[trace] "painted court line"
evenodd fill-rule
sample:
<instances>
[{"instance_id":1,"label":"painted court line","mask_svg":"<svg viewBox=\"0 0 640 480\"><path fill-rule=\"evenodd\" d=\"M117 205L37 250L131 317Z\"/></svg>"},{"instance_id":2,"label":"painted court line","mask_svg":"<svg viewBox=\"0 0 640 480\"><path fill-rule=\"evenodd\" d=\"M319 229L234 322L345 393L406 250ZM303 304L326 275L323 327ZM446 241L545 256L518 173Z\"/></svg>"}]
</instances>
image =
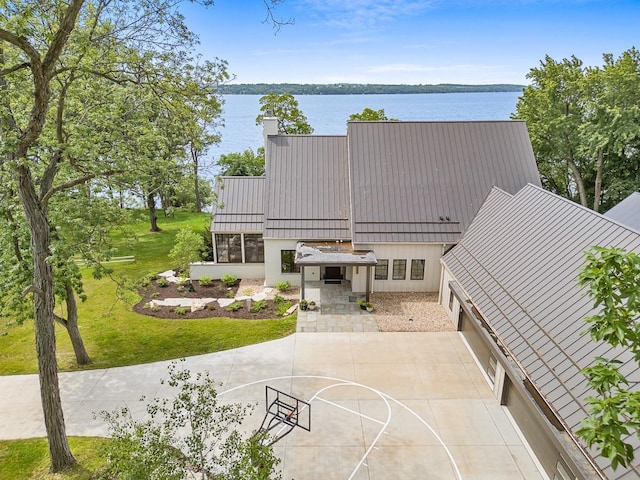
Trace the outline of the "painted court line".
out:
<instances>
[{"instance_id":1,"label":"painted court line","mask_svg":"<svg viewBox=\"0 0 640 480\"><path fill-rule=\"evenodd\" d=\"M458 480L462 480L462 476L450 450L441 438L429 424L418 414L400 401L372 387L347 380L331 377L311 375L295 375L291 376L281 376L258 380L234 387L217 394L219 396L250 386L263 383L280 380L313 379L332 381L336 383L322 388L309 399L308 403L315 399L323 392L335 387L344 386L354 386L368 390L375 393L384 401L387 406L388 416L385 423L379 421L383 426L374 440L356 466L348 478L350 480L354 477L362 465L368 466L365 462L368 456L373 449L377 449L376 444L384 433L391 420L391 408L389 401L393 402L404 409L418 419L433 434L445 451L454 470ZM365 416L357 412L351 412L361 416ZM323 399L317 398L320 400L331 403Z\"/></svg>"}]
</instances>

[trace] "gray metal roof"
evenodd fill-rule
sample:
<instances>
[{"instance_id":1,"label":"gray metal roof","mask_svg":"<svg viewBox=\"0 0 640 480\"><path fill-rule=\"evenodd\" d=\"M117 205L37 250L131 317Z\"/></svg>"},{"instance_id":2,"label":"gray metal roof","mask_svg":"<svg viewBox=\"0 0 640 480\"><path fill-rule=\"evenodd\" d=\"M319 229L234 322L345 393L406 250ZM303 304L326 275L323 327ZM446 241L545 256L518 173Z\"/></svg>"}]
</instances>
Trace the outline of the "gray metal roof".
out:
<instances>
[{"instance_id":1,"label":"gray metal roof","mask_svg":"<svg viewBox=\"0 0 640 480\"><path fill-rule=\"evenodd\" d=\"M354 250L351 242L299 242L296 247L296 254L295 263L302 266L325 265L339 265L370 266L378 264L374 252L367 250Z\"/></svg>"},{"instance_id":2,"label":"gray metal roof","mask_svg":"<svg viewBox=\"0 0 640 480\"><path fill-rule=\"evenodd\" d=\"M351 239L350 225L349 184L347 161L347 141L345 136L285 136L268 136L266 174L268 179L265 201L265 238L292 238L304 240Z\"/></svg>"},{"instance_id":3,"label":"gray metal roof","mask_svg":"<svg viewBox=\"0 0 640 480\"><path fill-rule=\"evenodd\" d=\"M512 197L494 188L460 243L442 258L472 302L553 409L565 423L569 432L575 431L586 414L584 397L593 394L580 370L591 364L598 355L623 361L623 370L631 382L640 381L640 375L629 351L613 350L605 344L593 342L588 335L581 334L587 326L582 319L593 313L592 302L577 282L577 275L585 260L584 252L592 246L615 246L640 253L640 234L617 222L533 185L528 185ZM593 453L599 465L609 479L639 478L640 445L636 436L629 439L635 448L636 465L630 469L619 468L614 473L606 459Z\"/></svg>"},{"instance_id":4,"label":"gray metal roof","mask_svg":"<svg viewBox=\"0 0 640 480\"><path fill-rule=\"evenodd\" d=\"M212 232L262 232L264 227L264 193L265 177L221 177L216 180L215 191L218 201L213 205L211 229Z\"/></svg>"},{"instance_id":5,"label":"gray metal roof","mask_svg":"<svg viewBox=\"0 0 640 480\"><path fill-rule=\"evenodd\" d=\"M606 217L611 218L623 224L631 227L640 232L640 192L634 192L604 214Z\"/></svg>"},{"instance_id":6,"label":"gray metal roof","mask_svg":"<svg viewBox=\"0 0 640 480\"><path fill-rule=\"evenodd\" d=\"M481 122L349 122L348 129L354 243L403 242L456 243L466 229L493 186L497 186L513 194L528 183L541 184L526 126L522 121Z\"/></svg>"}]
</instances>

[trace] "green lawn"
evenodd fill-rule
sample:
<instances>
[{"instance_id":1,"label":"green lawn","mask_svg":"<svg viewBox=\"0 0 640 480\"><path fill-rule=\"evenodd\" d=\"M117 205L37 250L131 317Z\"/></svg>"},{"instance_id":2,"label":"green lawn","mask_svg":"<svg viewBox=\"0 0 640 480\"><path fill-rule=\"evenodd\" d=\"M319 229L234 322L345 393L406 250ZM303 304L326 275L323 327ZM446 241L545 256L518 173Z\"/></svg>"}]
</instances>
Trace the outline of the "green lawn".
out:
<instances>
[{"instance_id":1,"label":"green lawn","mask_svg":"<svg viewBox=\"0 0 640 480\"><path fill-rule=\"evenodd\" d=\"M233 320L224 318L200 320L161 320L133 313L130 307L140 299L135 293L120 289L112 279L95 280L87 270L84 279L87 301L79 305L79 326L92 363L88 368L103 368L144 363L219 351L283 337L295 331L295 316L268 320ZM189 224L196 232L209 227L210 218L209 214L196 214L177 211L173 218L160 218L159 222L162 232L151 234L146 216L139 215L138 222L130 226L138 238L134 243L120 234L113 237L117 247L116 256L135 255L135 263L114 264L114 279L123 275L131 282L148 275L172 268L168 255L178 231ZM37 373L34 341L33 322L28 322L21 326L5 328L6 335L0 337L0 375ZM73 351L64 328L57 326L57 338L59 365L61 370L73 370L79 368L75 365Z\"/></svg>"},{"instance_id":2,"label":"green lawn","mask_svg":"<svg viewBox=\"0 0 640 480\"><path fill-rule=\"evenodd\" d=\"M87 437L69 437L70 447L78 463L74 468L61 474L48 474L49 458L47 442L45 438L22 440L0 441L0 480L20 480L31 479L54 480L86 480L91 479L95 471L104 464L105 458L101 447L109 441L103 438Z\"/></svg>"}]
</instances>

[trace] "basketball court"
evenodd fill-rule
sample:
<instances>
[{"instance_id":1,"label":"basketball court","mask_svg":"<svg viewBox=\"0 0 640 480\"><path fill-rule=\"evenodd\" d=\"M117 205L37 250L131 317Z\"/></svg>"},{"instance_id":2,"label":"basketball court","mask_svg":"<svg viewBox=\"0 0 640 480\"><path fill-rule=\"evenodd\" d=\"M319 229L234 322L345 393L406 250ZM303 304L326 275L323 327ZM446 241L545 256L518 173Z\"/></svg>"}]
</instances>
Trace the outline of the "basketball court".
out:
<instances>
[{"instance_id":1,"label":"basketball court","mask_svg":"<svg viewBox=\"0 0 640 480\"><path fill-rule=\"evenodd\" d=\"M248 435L262 427L280 439L273 444L274 452L282 459L281 468L284 479L337 479L380 480L395 479L492 480L543 479L535 463L457 332L353 333L298 333L282 339L227 351L187 358L182 365L193 373L206 372L222 384L218 391L218 401L255 404L255 409L242 426ZM60 383L68 435L105 435L106 427L92 412L111 411L125 404L136 414L143 413L142 395L148 398L167 397L173 392L159 380L166 377L168 361L149 364L60 374ZM0 377L0 437L23 438L45 436L36 375Z\"/></svg>"}]
</instances>

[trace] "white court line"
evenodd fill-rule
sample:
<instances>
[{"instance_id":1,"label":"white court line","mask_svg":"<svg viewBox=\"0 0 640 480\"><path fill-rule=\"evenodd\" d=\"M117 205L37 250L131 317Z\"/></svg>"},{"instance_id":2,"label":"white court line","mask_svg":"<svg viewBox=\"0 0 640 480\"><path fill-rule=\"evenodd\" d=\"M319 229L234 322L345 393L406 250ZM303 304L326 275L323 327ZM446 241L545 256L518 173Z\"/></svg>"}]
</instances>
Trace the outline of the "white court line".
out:
<instances>
[{"instance_id":1,"label":"white court line","mask_svg":"<svg viewBox=\"0 0 640 480\"><path fill-rule=\"evenodd\" d=\"M335 403L321 397L316 397L316 400L318 400L348 412L364 418L373 422L381 424L381 425L385 425L385 423L381 421L368 416L356 411Z\"/></svg>"},{"instance_id":2,"label":"white court line","mask_svg":"<svg viewBox=\"0 0 640 480\"><path fill-rule=\"evenodd\" d=\"M371 445L348 479L354 478L353 477L377 442L389 423L391 416L390 406L387 399L392 401L416 417L422 424L426 426L437 439L440 444L444 449L456 474L458 480L462 480L462 476L455 461L451 452L441 438L427 422L409 407L393 397L368 386L347 380L332 377L309 375L292 375L290 376L281 376L258 380L231 388L223 392L219 392L218 396L243 388L254 385L278 380L295 379L317 379L340 382L320 389L311 399L312 399L324 391L335 386L355 386L367 389L379 395L385 402L388 408L388 421L378 434ZM312 403L310 399L308 403Z\"/></svg>"}]
</instances>

